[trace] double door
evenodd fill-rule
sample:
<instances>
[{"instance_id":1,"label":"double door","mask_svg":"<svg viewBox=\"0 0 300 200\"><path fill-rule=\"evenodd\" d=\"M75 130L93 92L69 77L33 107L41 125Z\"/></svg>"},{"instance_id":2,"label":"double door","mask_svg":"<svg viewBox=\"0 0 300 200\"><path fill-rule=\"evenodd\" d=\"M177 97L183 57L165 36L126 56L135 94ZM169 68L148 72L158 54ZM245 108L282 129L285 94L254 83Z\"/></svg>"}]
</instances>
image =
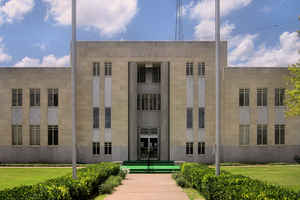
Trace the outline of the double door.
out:
<instances>
[{"instance_id":1,"label":"double door","mask_svg":"<svg viewBox=\"0 0 300 200\"><path fill-rule=\"evenodd\" d=\"M140 147L139 155L139 159L142 160L158 160L159 158L159 146L158 137L153 136L155 137L147 136L142 136L141 138L140 136L140 140L139 149Z\"/></svg>"}]
</instances>

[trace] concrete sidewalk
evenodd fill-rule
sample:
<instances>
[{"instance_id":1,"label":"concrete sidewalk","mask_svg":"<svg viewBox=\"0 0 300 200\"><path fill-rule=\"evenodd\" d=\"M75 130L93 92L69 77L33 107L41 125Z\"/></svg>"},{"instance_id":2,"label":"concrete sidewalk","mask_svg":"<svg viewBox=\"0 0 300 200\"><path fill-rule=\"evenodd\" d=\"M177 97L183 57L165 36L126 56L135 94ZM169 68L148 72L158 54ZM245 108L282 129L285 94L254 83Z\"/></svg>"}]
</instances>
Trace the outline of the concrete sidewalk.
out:
<instances>
[{"instance_id":1,"label":"concrete sidewalk","mask_svg":"<svg viewBox=\"0 0 300 200\"><path fill-rule=\"evenodd\" d=\"M116 190L113 194L106 197L105 200L161 200L165 199L180 200L190 200L180 187L178 187L173 179L172 180L171 174L128 174L125 180L123 180L123 184L116 188Z\"/></svg>"}]
</instances>

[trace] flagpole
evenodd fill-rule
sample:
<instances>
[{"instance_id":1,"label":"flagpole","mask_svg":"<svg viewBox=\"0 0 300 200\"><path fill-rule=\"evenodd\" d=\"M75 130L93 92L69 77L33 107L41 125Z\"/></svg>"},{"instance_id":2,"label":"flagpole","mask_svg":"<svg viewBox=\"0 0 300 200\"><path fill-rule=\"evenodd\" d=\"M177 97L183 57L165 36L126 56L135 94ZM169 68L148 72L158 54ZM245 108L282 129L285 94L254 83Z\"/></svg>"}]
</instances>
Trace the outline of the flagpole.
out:
<instances>
[{"instance_id":1,"label":"flagpole","mask_svg":"<svg viewBox=\"0 0 300 200\"><path fill-rule=\"evenodd\" d=\"M76 165L77 161L76 160L77 158L76 153L77 155L76 148L76 67L77 63L76 56L77 58L76 51L76 0L72 0L72 40L71 49L72 69L72 171L73 179L77 179L77 172Z\"/></svg>"},{"instance_id":2,"label":"flagpole","mask_svg":"<svg viewBox=\"0 0 300 200\"><path fill-rule=\"evenodd\" d=\"M215 154L216 176L220 176L220 104L221 106L220 97L220 0L215 0L215 30L216 50L216 152Z\"/></svg>"}]
</instances>

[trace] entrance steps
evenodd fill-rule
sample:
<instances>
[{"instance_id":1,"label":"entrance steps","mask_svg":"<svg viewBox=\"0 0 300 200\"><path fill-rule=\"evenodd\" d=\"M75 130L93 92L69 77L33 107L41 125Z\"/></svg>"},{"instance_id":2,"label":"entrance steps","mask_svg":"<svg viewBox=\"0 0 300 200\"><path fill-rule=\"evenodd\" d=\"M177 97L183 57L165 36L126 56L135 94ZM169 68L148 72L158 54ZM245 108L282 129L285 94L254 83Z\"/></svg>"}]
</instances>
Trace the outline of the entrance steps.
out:
<instances>
[{"instance_id":1,"label":"entrance steps","mask_svg":"<svg viewBox=\"0 0 300 200\"><path fill-rule=\"evenodd\" d=\"M175 165L174 161L164 161L150 160L149 162L146 160L138 160L136 161L124 161L122 166L121 167L129 170L129 173L170 173L175 172L180 170L180 166L176 165Z\"/></svg>"}]
</instances>

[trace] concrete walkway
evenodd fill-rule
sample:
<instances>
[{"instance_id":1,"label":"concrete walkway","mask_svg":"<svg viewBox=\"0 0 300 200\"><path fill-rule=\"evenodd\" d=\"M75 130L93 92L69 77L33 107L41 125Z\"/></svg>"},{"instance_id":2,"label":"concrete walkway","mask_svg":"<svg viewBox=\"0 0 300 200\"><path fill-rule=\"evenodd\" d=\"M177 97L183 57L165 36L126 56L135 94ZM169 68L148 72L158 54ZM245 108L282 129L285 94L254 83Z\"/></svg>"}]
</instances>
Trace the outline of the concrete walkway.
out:
<instances>
[{"instance_id":1,"label":"concrete walkway","mask_svg":"<svg viewBox=\"0 0 300 200\"><path fill-rule=\"evenodd\" d=\"M126 178L119 187L117 187L113 194L106 197L105 200L161 200L165 199L176 200L190 200L180 187L178 187L173 179L172 180L171 174L128 174Z\"/></svg>"}]
</instances>

